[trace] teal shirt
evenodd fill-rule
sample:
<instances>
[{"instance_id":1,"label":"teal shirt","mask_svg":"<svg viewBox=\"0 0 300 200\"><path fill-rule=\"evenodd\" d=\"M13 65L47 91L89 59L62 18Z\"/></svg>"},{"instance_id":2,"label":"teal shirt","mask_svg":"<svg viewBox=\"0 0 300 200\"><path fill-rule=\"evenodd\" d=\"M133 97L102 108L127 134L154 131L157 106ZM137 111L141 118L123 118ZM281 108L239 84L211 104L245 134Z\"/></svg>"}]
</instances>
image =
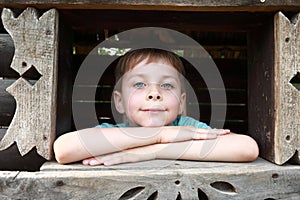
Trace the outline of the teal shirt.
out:
<instances>
[{"instance_id":1,"label":"teal shirt","mask_svg":"<svg viewBox=\"0 0 300 200\"><path fill-rule=\"evenodd\" d=\"M192 126L197 128L201 128L210 129L212 128L205 123L199 121L187 116L181 116L177 118L170 126ZM122 127L129 127L129 124L127 123L115 124L103 123L95 127L101 128L105 128Z\"/></svg>"}]
</instances>

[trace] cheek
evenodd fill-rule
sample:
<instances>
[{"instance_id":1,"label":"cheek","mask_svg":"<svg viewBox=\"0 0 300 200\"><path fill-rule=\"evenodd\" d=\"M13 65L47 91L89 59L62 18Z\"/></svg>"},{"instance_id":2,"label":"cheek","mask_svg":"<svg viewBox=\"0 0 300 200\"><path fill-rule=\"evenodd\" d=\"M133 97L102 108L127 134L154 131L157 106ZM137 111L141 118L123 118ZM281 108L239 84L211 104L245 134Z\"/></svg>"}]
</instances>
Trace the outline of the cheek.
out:
<instances>
[{"instance_id":1,"label":"cheek","mask_svg":"<svg viewBox=\"0 0 300 200\"><path fill-rule=\"evenodd\" d=\"M124 103L127 105L125 105L129 111L139 107L140 103L144 101L145 99L145 94L142 92L135 90L133 91L131 91L128 96Z\"/></svg>"},{"instance_id":2,"label":"cheek","mask_svg":"<svg viewBox=\"0 0 300 200\"><path fill-rule=\"evenodd\" d=\"M175 111L177 112L180 108L180 98L178 98L178 96L174 94L169 94L165 96L164 99L169 108L171 108Z\"/></svg>"},{"instance_id":3,"label":"cheek","mask_svg":"<svg viewBox=\"0 0 300 200\"><path fill-rule=\"evenodd\" d=\"M168 104L170 108L171 106L173 110L174 108L174 112L176 110L179 110L180 106L180 101L179 103L178 99L173 98L169 100L168 99Z\"/></svg>"}]
</instances>

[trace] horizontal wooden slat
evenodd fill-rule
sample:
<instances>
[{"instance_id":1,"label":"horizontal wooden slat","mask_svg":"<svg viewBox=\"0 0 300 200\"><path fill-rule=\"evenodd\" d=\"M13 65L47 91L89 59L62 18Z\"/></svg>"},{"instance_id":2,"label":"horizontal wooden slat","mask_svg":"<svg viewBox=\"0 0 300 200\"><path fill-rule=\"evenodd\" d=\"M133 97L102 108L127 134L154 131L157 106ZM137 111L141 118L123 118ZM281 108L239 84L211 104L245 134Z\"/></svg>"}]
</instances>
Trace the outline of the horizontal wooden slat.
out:
<instances>
[{"instance_id":1,"label":"horizontal wooden slat","mask_svg":"<svg viewBox=\"0 0 300 200\"><path fill-rule=\"evenodd\" d=\"M246 60L219 59L214 60L224 81L227 103L227 109L225 127L229 128L236 132L247 132L247 65ZM106 122L114 123L114 117L111 110L114 109L111 105L111 101L114 82L113 71L113 66L111 66L106 69L101 78L98 85L88 84L89 79L85 79L82 85L76 85L75 88L78 92L79 96L75 96L73 100L78 105L84 107L95 103L95 107L98 117L99 123ZM188 112L194 110L196 106L200 106L201 120L210 122L211 113L211 103L215 104L224 103L223 98L217 99L215 97L214 102L211 102L209 91L218 96L222 95L222 89L218 83L214 85L214 81L210 86L217 88L207 88L207 86L195 68L191 66L187 66L187 79L194 88L194 91L197 96L197 102L190 102L188 98L188 107L187 105ZM106 58L106 56L96 56L99 61ZM191 62L194 62L195 58L191 58ZM79 58L82 56L74 56ZM213 119L217 121L221 119ZM216 116L221 116L217 113Z\"/></svg>"},{"instance_id":2,"label":"horizontal wooden slat","mask_svg":"<svg viewBox=\"0 0 300 200\"><path fill-rule=\"evenodd\" d=\"M0 126L8 126L10 123L13 117L16 107L15 99L7 92L6 93L6 88L14 82L14 80L0 80Z\"/></svg>"},{"instance_id":3,"label":"horizontal wooden slat","mask_svg":"<svg viewBox=\"0 0 300 200\"><path fill-rule=\"evenodd\" d=\"M11 122L13 118L13 114L12 113L14 112L7 112L9 113L2 112L4 113L0 113L0 125L3 126L9 126L9 125Z\"/></svg>"},{"instance_id":4,"label":"horizontal wooden slat","mask_svg":"<svg viewBox=\"0 0 300 200\"><path fill-rule=\"evenodd\" d=\"M244 79L239 77L234 78L236 79L225 79L221 80L220 78L219 82L210 82L209 87L213 89L216 88L220 88L224 84L224 88L223 89L227 88L230 89L246 89L247 87L247 80ZM196 85L200 88L206 88L207 86L205 82L201 81L199 81L199 79L195 77L190 77L190 79L189 81L191 85ZM222 83L223 81L223 84L222 85L219 83Z\"/></svg>"},{"instance_id":5,"label":"horizontal wooden slat","mask_svg":"<svg viewBox=\"0 0 300 200\"><path fill-rule=\"evenodd\" d=\"M83 56L74 56L74 70L76 76L76 80L75 85L97 85L101 78L101 84L108 85L112 85L114 84L113 65L109 66L118 57L116 56L106 56L92 55L92 54L87 57ZM77 72L78 68L80 70Z\"/></svg>"},{"instance_id":6,"label":"horizontal wooden slat","mask_svg":"<svg viewBox=\"0 0 300 200\"><path fill-rule=\"evenodd\" d=\"M204 88L208 87L211 88L218 88L222 87L222 80L226 88L245 89L247 88L247 65L246 60L230 59L217 59L213 60L214 64L212 65L212 60L208 59L190 58L189 61L196 66L194 66L189 63L185 63L186 67L186 77L190 83L193 87ZM215 77L221 77L215 80ZM214 77L214 81L210 80ZM204 68L201 66L208 67L203 69ZM206 83L207 80L211 82Z\"/></svg>"},{"instance_id":7,"label":"horizontal wooden slat","mask_svg":"<svg viewBox=\"0 0 300 200\"><path fill-rule=\"evenodd\" d=\"M229 90L231 89L225 89L226 95L226 102L229 104L233 104L231 103L237 104L241 103L242 104L246 103L247 99L247 91L242 89L235 89ZM212 101L209 94L209 90L208 89L202 90L204 89L195 89L194 92L196 93L198 101L199 102L201 103L208 102L210 103ZM212 89L210 89L211 93L217 97L219 97L223 96L223 91ZM224 103L223 100L223 98L214 98L214 102L212 103Z\"/></svg>"},{"instance_id":8,"label":"horizontal wooden slat","mask_svg":"<svg viewBox=\"0 0 300 200\"><path fill-rule=\"evenodd\" d=\"M216 67L225 83L225 88L242 88L246 89L247 85L245 81L247 80L247 65L246 60L222 59L216 59L213 61L217 64L211 67ZM90 55L84 63L88 63L88 62L92 63L91 68L92 70L94 67L94 71L98 71L98 68L103 68L104 72L101 77L99 77L100 81L99 82L100 85L114 85L115 80L114 79L114 65L108 66L104 64L109 64L107 60L109 59L113 60L117 59L117 57ZM196 69L196 68L191 65L187 63L186 72L186 77L192 86L194 85L197 88L203 88L207 87L202 78L200 74ZM86 77L76 84L85 85L98 85L87 77ZM83 56L75 56L76 64L85 69L86 65L82 64ZM211 83L210 87L218 88L220 86L217 81ZM202 63L202 61L198 59L190 59L191 62L196 63ZM86 75L80 72L76 76L83 76ZM204 61L203 63L209 62L208 61ZM196 60L198 62L193 62Z\"/></svg>"},{"instance_id":9,"label":"horizontal wooden slat","mask_svg":"<svg viewBox=\"0 0 300 200\"><path fill-rule=\"evenodd\" d=\"M234 88L234 84L236 85L235 88L248 88L245 84L244 80L247 80L247 65L246 60L222 59L215 59L214 61L216 64L210 67L216 67L222 78L226 83L226 87L230 88ZM90 62L94 64L90 66L97 71L99 67L105 70L101 77L99 77L101 85L114 85L115 80L114 79L114 63L112 63L110 67L105 64L111 64L106 60L110 59L114 61L118 57L104 56L91 55L85 59L88 59L83 63L83 56L75 56L76 64L80 68L86 68L85 63ZM201 75L199 71L193 66L186 62L186 77L191 84L195 84L195 86L200 87L206 87ZM95 81L93 82L90 78L85 78L80 82L76 84L85 85L96 85ZM190 59L191 62L195 61L195 63L202 63L201 59ZM212 83L211 87L219 87L218 82L214 83L216 84ZM77 76L85 76L82 72L81 74L77 74Z\"/></svg>"},{"instance_id":10,"label":"horizontal wooden slat","mask_svg":"<svg viewBox=\"0 0 300 200\"><path fill-rule=\"evenodd\" d=\"M0 34L5 33L6 33L6 31L4 27L3 26L2 21L0 24ZM2 13L3 8L0 8L0 13Z\"/></svg>"},{"instance_id":11,"label":"horizontal wooden slat","mask_svg":"<svg viewBox=\"0 0 300 200\"><path fill-rule=\"evenodd\" d=\"M211 126L214 128L222 128L229 129L231 132L241 134L248 134L248 121L244 120L225 120L227 121L222 121L223 126ZM201 121L210 125L211 124L220 124L220 121L201 120Z\"/></svg>"},{"instance_id":12,"label":"horizontal wooden slat","mask_svg":"<svg viewBox=\"0 0 300 200\"><path fill-rule=\"evenodd\" d=\"M231 132L241 134L248 134L248 121L225 121L224 128L229 129ZM217 128L219 128L218 126ZM221 126L220 128L222 128Z\"/></svg>"},{"instance_id":13,"label":"horizontal wooden slat","mask_svg":"<svg viewBox=\"0 0 300 200\"><path fill-rule=\"evenodd\" d=\"M229 0L224 0L220 2L216 0L212 1L208 0L191 0L187 1L175 0L162 1L150 0L144 0L138 1L134 0L124 0L120 1L114 0L81 0L75 1L59 0L55 1L47 0L29 0L25 1L19 0L1 0L0 3L1 6L13 7L25 7L34 6L38 8L47 8L70 9L124 9L147 10L178 10L201 11L266 11L289 10L295 10L300 7L300 3L297 1L288 1L282 0L264 1L242 0L233 1Z\"/></svg>"},{"instance_id":14,"label":"horizontal wooden slat","mask_svg":"<svg viewBox=\"0 0 300 200\"><path fill-rule=\"evenodd\" d=\"M239 105L229 105L223 104L225 105L212 105L214 108L214 116L218 117L217 118L212 120L222 120L223 116L223 109L225 106L226 110L226 120L246 120L247 118L247 107L245 104ZM198 108L196 107L199 107L200 115L201 120L207 121L208 119L210 120L212 109L210 104L200 105L194 104L192 105L187 105L187 113L194 113L196 108L197 110Z\"/></svg>"},{"instance_id":15,"label":"horizontal wooden slat","mask_svg":"<svg viewBox=\"0 0 300 200\"><path fill-rule=\"evenodd\" d=\"M211 199L283 199L296 200L299 198L300 186L300 166L287 165L283 167L275 165L259 158L258 160L250 163L197 162L185 161L156 160L118 165L109 167L103 166L88 167L78 163L70 165L61 165L55 162L49 162L43 165L41 172L32 173L28 172L2 172L0 175L0 180L3 185L1 189L1 194L4 199L11 199L12 195L14 199L123 199L155 199L157 194L158 199L176 199Z\"/></svg>"},{"instance_id":16,"label":"horizontal wooden slat","mask_svg":"<svg viewBox=\"0 0 300 200\"><path fill-rule=\"evenodd\" d=\"M4 136L7 130L7 129L0 128L0 142L1 140Z\"/></svg>"},{"instance_id":17,"label":"horizontal wooden slat","mask_svg":"<svg viewBox=\"0 0 300 200\"><path fill-rule=\"evenodd\" d=\"M229 119L237 119L235 120L242 119L246 119L247 117L247 105L245 104L233 104L229 105L223 104L225 105L213 105L218 112L218 107L227 107L227 114L226 118ZM95 106L100 115L100 116L107 117L111 117L112 113L111 109L114 109L109 101L98 102L90 101L76 101L72 103L75 105L84 108L86 105L87 107L91 106ZM210 117L211 109L211 105L209 104L199 105L195 103L191 104L187 104L187 109L192 109L190 110L194 111L196 107L199 107L201 116L205 119L207 119Z\"/></svg>"},{"instance_id":18,"label":"horizontal wooden slat","mask_svg":"<svg viewBox=\"0 0 300 200\"><path fill-rule=\"evenodd\" d=\"M213 105L215 114L213 115L217 116L217 118L212 120L222 120L223 114L223 110L224 106L227 108L226 111L226 120L243 120L241 121L247 120L247 105L244 104L240 105L239 104L235 105L233 103L233 105ZM87 110L86 107L95 107L97 113L99 118L101 117L105 117L113 119L115 117L119 117L119 115L115 116L113 116L112 112L115 113L115 109L114 108L110 103L111 102L101 102L97 103L90 101L83 101L81 102L73 102L74 107L75 106L79 106L82 110L82 111ZM187 112L190 113L194 113L195 111L196 108L199 109L200 113L196 113L195 114L199 115L200 114L200 118L205 121L210 120L211 114L211 105L209 104L201 105L195 104L191 104L193 105L187 105ZM86 113L82 112L81 114L83 119L86 118L83 116L90 116L90 113Z\"/></svg>"},{"instance_id":19,"label":"horizontal wooden slat","mask_svg":"<svg viewBox=\"0 0 300 200\"><path fill-rule=\"evenodd\" d=\"M104 34L102 30L115 30L124 31L132 28L147 27L163 27L180 31L219 31L233 32L250 30L260 25L264 19L272 17L272 13L253 13L241 12L232 13L216 12L212 13L206 12L185 12L181 11L176 12L172 11L153 11L153 9L148 11L128 10L100 10L102 11L94 10L63 10L60 12L64 19L79 33L100 34ZM107 36L112 35L109 31ZM97 24L92 22L97 21Z\"/></svg>"},{"instance_id":20,"label":"horizontal wooden slat","mask_svg":"<svg viewBox=\"0 0 300 200\"><path fill-rule=\"evenodd\" d=\"M14 44L12 38L7 34L0 34L0 77L18 77L18 73L12 69L10 67L14 53Z\"/></svg>"},{"instance_id":21,"label":"horizontal wooden slat","mask_svg":"<svg viewBox=\"0 0 300 200\"><path fill-rule=\"evenodd\" d=\"M220 73L223 77L224 78L234 78L241 77L246 79L247 77L247 60L239 59L215 59L212 61L214 61Z\"/></svg>"},{"instance_id":22,"label":"horizontal wooden slat","mask_svg":"<svg viewBox=\"0 0 300 200\"><path fill-rule=\"evenodd\" d=\"M217 97L222 97L224 92L225 91L227 103L245 103L247 100L247 90L245 89L224 89L224 90L220 89L210 88L212 89L202 88L194 88L193 91L195 94L194 98L197 97L197 102L204 103L210 103L211 101L210 95L209 91L210 92ZM112 94L114 87L110 85L97 86L83 85L81 86L77 86L76 89L78 92L78 96L74 96L72 100L75 101L111 101L113 97ZM213 103L224 103L223 98L215 98ZM192 100L187 99L188 102L193 103L197 103L195 102L189 102ZM187 95L188 99L190 95ZM188 91L186 92L190 92L192 91ZM96 93L92 93L95 92L96 90Z\"/></svg>"},{"instance_id":23,"label":"horizontal wooden slat","mask_svg":"<svg viewBox=\"0 0 300 200\"><path fill-rule=\"evenodd\" d=\"M94 102L73 102L73 108L75 108L77 112L77 113L74 117L74 112L73 115L74 119L73 120L76 126L79 124L80 127L74 127L77 129L87 128L96 126L99 122L98 123L99 120L103 122L103 120L101 120L101 117L109 118L113 119L112 114L111 107L110 103L106 104L102 104L101 107L98 107L98 103L96 106ZM91 111L91 109L95 108L95 110ZM108 120L112 122L114 121ZM92 112L95 111L95 113ZM96 109L97 106L97 111Z\"/></svg>"}]
</instances>

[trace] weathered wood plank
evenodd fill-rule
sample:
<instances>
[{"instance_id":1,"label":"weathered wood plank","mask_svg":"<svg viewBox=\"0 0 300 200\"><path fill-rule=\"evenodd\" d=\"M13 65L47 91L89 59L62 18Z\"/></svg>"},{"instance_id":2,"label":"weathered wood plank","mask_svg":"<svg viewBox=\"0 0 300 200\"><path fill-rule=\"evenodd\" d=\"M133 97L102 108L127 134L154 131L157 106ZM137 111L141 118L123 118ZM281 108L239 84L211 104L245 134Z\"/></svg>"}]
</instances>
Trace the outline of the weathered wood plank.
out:
<instances>
[{"instance_id":1,"label":"weathered wood plank","mask_svg":"<svg viewBox=\"0 0 300 200\"><path fill-rule=\"evenodd\" d=\"M275 55L274 78L275 112L275 131L275 163L282 164L292 157L296 152L300 150L300 91L293 86L290 82L295 75L300 72L300 30L300 12L291 21L280 12L275 15L275 36ZM298 163L300 163L300 157L298 157Z\"/></svg>"},{"instance_id":2,"label":"weathered wood plank","mask_svg":"<svg viewBox=\"0 0 300 200\"><path fill-rule=\"evenodd\" d=\"M59 30L58 37L59 39L58 60L57 95L56 121L56 137L57 137L66 132L71 132L72 110L72 90L75 71L73 66L72 53L73 37L73 33L69 24L66 23L62 17L59 17ZM49 148L52 149L52 147Z\"/></svg>"},{"instance_id":3,"label":"weathered wood plank","mask_svg":"<svg viewBox=\"0 0 300 200\"><path fill-rule=\"evenodd\" d=\"M12 38L7 34L0 34L0 77L18 77L18 75L14 70L10 68L10 64L12 61L12 60L14 53L14 44Z\"/></svg>"},{"instance_id":4,"label":"weathered wood plank","mask_svg":"<svg viewBox=\"0 0 300 200\"><path fill-rule=\"evenodd\" d=\"M229 14L222 12L186 12L180 11L176 12L172 11L156 11L150 10L148 11L128 10L61 10L60 13L68 23L72 25L76 31L86 33L93 34L91 33L99 34L99 30L107 29L110 30L126 30L131 28L146 27L163 27L181 31L191 30L198 31L219 31L223 32L238 31L246 31L256 27L256 26L261 24L264 19L272 16L272 13L265 13L267 12L260 13L234 12ZM97 24L92 22L97 21ZM140 35L135 37L141 37Z\"/></svg>"},{"instance_id":5,"label":"weathered wood plank","mask_svg":"<svg viewBox=\"0 0 300 200\"><path fill-rule=\"evenodd\" d=\"M5 29L4 28L2 22L0 24L0 33L6 33ZM3 8L0 7L0 13L2 13Z\"/></svg>"},{"instance_id":6,"label":"weathered wood plank","mask_svg":"<svg viewBox=\"0 0 300 200\"><path fill-rule=\"evenodd\" d=\"M17 171L2 171L1 173L1 177L2 177L6 180L12 180L17 176L19 172Z\"/></svg>"},{"instance_id":7,"label":"weathered wood plank","mask_svg":"<svg viewBox=\"0 0 300 200\"><path fill-rule=\"evenodd\" d=\"M80 86L75 86L78 91L79 91L80 95L73 98L72 100L75 101L92 101L94 100L104 102L111 101L112 99L112 94L114 87L113 85L107 85L103 86L99 85L82 85ZM230 89L226 90L226 94L227 102L230 103L241 104L245 104L247 101L247 90L243 88L236 88L234 89ZM209 92L207 88L199 88L193 87L195 93L197 97L199 103L210 103L211 99L210 100ZM84 94L91 94L90 90L94 90L92 89L96 87L97 87L95 96L93 97L92 98ZM217 88L211 88L210 91L214 90L215 94L221 93L221 89ZM216 99L214 103L225 103L222 101L217 101L220 99ZM237 87L242 87L238 85L237 85ZM197 103L195 102L189 102L192 103Z\"/></svg>"},{"instance_id":8,"label":"weathered wood plank","mask_svg":"<svg viewBox=\"0 0 300 200\"><path fill-rule=\"evenodd\" d=\"M29 152L32 148L36 147L39 154L48 159L52 158L52 144L55 136L56 124L57 70L58 48L57 34L58 28L58 15L57 11L53 9L48 11L39 18L36 9L28 8L16 18L11 10L7 9L3 9L2 15L2 19L4 26L13 39L15 46L15 54L11 66L15 70L22 76L29 70L35 69L42 77L33 85L21 77L6 90L16 98L17 107L16 112L12 121L4 137L0 143L0 149L3 150L9 147L15 142L17 142L20 153L24 155Z\"/></svg>"},{"instance_id":9,"label":"weathered wood plank","mask_svg":"<svg viewBox=\"0 0 300 200\"><path fill-rule=\"evenodd\" d=\"M133 0L88 0L77 0L73 1L61 0L52 1L48 0L29 0L25 1L19 0L0 0L0 6L15 7L23 7L34 6L38 8L47 8L70 9L114 9L159 10L178 10L201 11L266 11L289 10L297 10L300 6L300 2L298 1L272 0L273 1L253 0L238 0L234 1L228 0L219 1L215 0L214 1L208 0L170 0L166 1L146 0L139 1Z\"/></svg>"},{"instance_id":10,"label":"weathered wood plank","mask_svg":"<svg viewBox=\"0 0 300 200\"><path fill-rule=\"evenodd\" d=\"M40 199L133 199L175 199L180 195L182 199L216 199L299 199L300 187L300 167L290 165L278 166L260 159L251 163L223 163L157 160L130 164L125 164L109 167L100 166L94 167L87 167L80 164L66 165L59 165L53 162L45 164L40 172L22 172L15 174L4 172L0 175L1 194L3 198Z\"/></svg>"},{"instance_id":11,"label":"weathered wood plank","mask_svg":"<svg viewBox=\"0 0 300 200\"><path fill-rule=\"evenodd\" d=\"M260 156L274 162L274 142L275 138L274 131L274 106L274 46L274 20L270 18L268 22L249 33L249 43L248 60L249 64L248 71L248 120L249 134L256 140L259 146Z\"/></svg>"},{"instance_id":12,"label":"weathered wood plank","mask_svg":"<svg viewBox=\"0 0 300 200\"><path fill-rule=\"evenodd\" d=\"M249 51L249 76L248 81L249 101L249 132L251 136L255 138L259 145L260 149L260 155L265 158L278 164L282 164L286 162L299 150L300 110L300 92L289 82L295 74L300 71L299 66L299 40L300 36L299 31L300 27L299 18L299 14L295 16L295 21L292 22L281 13L277 13L275 18L264 26L257 29L257 32L251 33L249 42L250 46ZM299 158L293 158L299 162Z\"/></svg>"},{"instance_id":13,"label":"weathered wood plank","mask_svg":"<svg viewBox=\"0 0 300 200\"><path fill-rule=\"evenodd\" d=\"M6 134L7 129L4 129L0 128L0 142L1 140L4 136L5 132Z\"/></svg>"},{"instance_id":14,"label":"weathered wood plank","mask_svg":"<svg viewBox=\"0 0 300 200\"><path fill-rule=\"evenodd\" d=\"M16 105L14 98L7 92L6 93L6 88L10 86L14 81L15 80L0 80L0 126L9 126L10 123L13 117L15 111Z\"/></svg>"}]
</instances>

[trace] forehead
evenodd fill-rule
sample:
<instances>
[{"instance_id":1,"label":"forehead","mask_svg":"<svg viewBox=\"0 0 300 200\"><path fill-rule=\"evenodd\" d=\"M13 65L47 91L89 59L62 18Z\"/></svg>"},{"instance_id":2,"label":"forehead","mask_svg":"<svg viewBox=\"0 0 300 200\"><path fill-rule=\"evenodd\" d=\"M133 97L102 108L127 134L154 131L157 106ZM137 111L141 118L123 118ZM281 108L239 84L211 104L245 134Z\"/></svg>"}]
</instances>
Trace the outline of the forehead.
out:
<instances>
[{"instance_id":1,"label":"forehead","mask_svg":"<svg viewBox=\"0 0 300 200\"><path fill-rule=\"evenodd\" d=\"M179 75L179 73L175 67L168 63L164 61L163 60L149 63L145 60L138 64L133 68L127 72L126 72L124 76L129 76L140 75L144 75L161 76L167 76L176 77L176 79Z\"/></svg>"}]
</instances>

